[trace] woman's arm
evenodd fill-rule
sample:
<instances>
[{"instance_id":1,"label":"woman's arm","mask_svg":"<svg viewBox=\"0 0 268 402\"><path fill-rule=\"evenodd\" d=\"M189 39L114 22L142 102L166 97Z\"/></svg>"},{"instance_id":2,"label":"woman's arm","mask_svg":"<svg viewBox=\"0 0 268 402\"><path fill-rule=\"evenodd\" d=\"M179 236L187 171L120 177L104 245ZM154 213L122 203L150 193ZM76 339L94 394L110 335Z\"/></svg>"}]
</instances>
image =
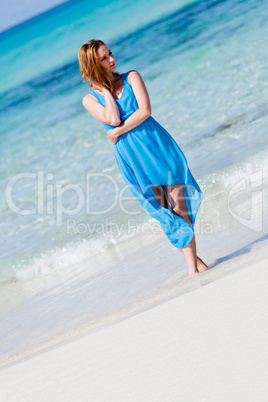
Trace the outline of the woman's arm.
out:
<instances>
[{"instance_id":1,"label":"woman's arm","mask_svg":"<svg viewBox=\"0 0 268 402\"><path fill-rule=\"evenodd\" d=\"M108 131L108 138L115 144L119 136L136 127L139 125L151 115L151 108L149 96L145 85L142 78L138 72L133 70L128 75L128 80L131 85L137 101L139 109L137 110L122 123L115 128Z\"/></svg>"},{"instance_id":2,"label":"woman's arm","mask_svg":"<svg viewBox=\"0 0 268 402\"><path fill-rule=\"evenodd\" d=\"M120 114L117 106L115 100L110 91L104 88L98 88L102 93L105 99L105 107L99 103L97 99L91 94L85 96L82 101L83 105L93 117L102 122L108 125L117 126L121 123Z\"/></svg>"}]
</instances>

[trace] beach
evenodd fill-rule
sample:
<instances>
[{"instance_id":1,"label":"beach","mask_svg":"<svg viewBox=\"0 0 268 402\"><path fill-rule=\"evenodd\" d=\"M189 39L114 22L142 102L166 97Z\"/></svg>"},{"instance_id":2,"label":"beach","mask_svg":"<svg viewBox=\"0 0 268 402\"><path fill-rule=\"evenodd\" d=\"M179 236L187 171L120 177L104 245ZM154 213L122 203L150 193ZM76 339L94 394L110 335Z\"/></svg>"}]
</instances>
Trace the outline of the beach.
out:
<instances>
[{"instance_id":1,"label":"beach","mask_svg":"<svg viewBox=\"0 0 268 402\"><path fill-rule=\"evenodd\" d=\"M266 285L268 278L268 251L266 246L247 254L236 257L235 262L236 269L212 282L209 281L213 268L190 279L193 288L191 292L174 298L148 310L90 334L24 360L0 371L1 393L1 401L110 401L142 401L146 402L165 401L266 401L268 396L266 376L268 367L267 358L268 349L266 333L268 328L267 311L268 306ZM222 269L226 268L230 262L222 262Z\"/></svg>"}]
</instances>

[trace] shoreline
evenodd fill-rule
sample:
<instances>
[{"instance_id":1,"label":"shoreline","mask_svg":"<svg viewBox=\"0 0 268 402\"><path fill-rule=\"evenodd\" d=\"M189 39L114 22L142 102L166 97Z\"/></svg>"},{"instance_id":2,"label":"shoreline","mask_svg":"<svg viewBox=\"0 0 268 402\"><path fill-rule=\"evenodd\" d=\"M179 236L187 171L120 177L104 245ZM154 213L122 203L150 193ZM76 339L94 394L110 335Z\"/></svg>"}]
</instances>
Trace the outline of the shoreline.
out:
<instances>
[{"instance_id":1,"label":"shoreline","mask_svg":"<svg viewBox=\"0 0 268 402\"><path fill-rule=\"evenodd\" d=\"M268 348L265 337L268 327L268 323L264 316L267 306L266 288L268 259L268 249L263 247L223 263L216 269L199 274L199 282L214 271L225 271L218 279L199 286L191 291L165 301L144 311L60 345L2 368L0 372L0 381L5 385L0 392L1 400L7 401L14 397L18 400L37 401L95 400L100 401L116 400L141 401L201 401L254 400L263 401L267 399L265 375L265 354ZM233 265L235 261L237 268L228 270L228 266Z\"/></svg>"},{"instance_id":2,"label":"shoreline","mask_svg":"<svg viewBox=\"0 0 268 402\"><path fill-rule=\"evenodd\" d=\"M2 355L0 362L0 371L25 361L42 353L45 353L61 346L109 327L149 310L168 301L194 291L201 287L219 280L240 269L244 269L243 261L248 264L262 260L266 255L266 250L265 246L268 242L267 235L257 241L243 247L234 253L230 253L222 257L212 261L209 265L209 270L193 276L189 276L187 267L183 270L179 270L167 279L163 281L161 285L156 287L154 292L147 296L126 305L118 310L112 311L89 322L73 324L64 327L53 336L35 343L8 357L8 355ZM252 251L248 251L250 245ZM171 260L167 260L168 265Z\"/></svg>"}]
</instances>

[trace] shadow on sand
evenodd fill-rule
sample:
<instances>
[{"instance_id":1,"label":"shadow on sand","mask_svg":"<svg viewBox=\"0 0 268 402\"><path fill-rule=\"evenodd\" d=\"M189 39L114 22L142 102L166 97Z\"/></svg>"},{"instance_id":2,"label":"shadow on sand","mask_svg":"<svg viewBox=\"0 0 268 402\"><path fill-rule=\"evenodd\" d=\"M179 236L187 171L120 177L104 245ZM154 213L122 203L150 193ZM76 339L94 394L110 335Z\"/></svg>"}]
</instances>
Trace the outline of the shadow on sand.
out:
<instances>
[{"instance_id":1,"label":"shadow on sand","mask_svg":"<svg viewBox=\"0 0 268 402\"><path fill-rule=\"evenodd\" d=\"M266 240L268 239L268 234L258 239L239 249L225 256L218 259L211 264L209 266L209 270L216 267L217 266L223 262L224 262L240 255L243 255L249 253L251 250L253 245Z\"/></svg>"}]
</instances>

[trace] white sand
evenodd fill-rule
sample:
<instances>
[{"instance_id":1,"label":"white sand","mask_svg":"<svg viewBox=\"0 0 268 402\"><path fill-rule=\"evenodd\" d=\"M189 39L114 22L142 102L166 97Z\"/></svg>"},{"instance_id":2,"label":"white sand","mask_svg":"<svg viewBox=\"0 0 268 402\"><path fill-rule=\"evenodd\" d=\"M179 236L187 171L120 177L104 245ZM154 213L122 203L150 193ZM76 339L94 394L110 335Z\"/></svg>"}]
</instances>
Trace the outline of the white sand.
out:
<instances>
[{"instance_id":1,"label":"white sand","mask_svg":"<svg viewBox=\"0 0 268 402\"><path fill-rule=\"evenodd\" d=\"M47 401L141 402L169 402L242 401L259 402L268 400L267 374L268 370L268 322L267 317L268 257L266 251L262 259L246 267L199 288L111 326L85 336L0 371L0 401ZM239 256L241 264L245 264L245 260L252 261L246 256ZM208 276L209 271L198 275ZM223 263L228 267L228 261Z\"/></svg>"}]
</instances>

